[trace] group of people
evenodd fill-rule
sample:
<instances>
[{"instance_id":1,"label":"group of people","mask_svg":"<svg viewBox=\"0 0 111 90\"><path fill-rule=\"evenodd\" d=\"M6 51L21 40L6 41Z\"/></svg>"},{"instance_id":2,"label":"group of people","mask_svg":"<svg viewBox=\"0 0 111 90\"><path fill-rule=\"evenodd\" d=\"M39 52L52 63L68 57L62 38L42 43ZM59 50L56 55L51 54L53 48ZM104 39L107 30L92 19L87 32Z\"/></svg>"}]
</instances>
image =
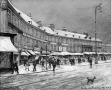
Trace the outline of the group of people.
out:
<instances>
[{"instance_id":1,"label":"group of people","mask_svg":"<svg viewBox=\"0 0 111 90\"><path fill-rule=\"evenodd\" d=\"M41 56L37 58L36 58L31 62L33 66L33 71L36 71L36 68L37 64L41 65L42 69L47 68L51 68L52 66L54 74L55 72L55 70L56 66L60 67L60 61L61 63L60 59L54 56L43 57ZM28 60L24 59L23 61L24 61L25 70L28 70L29 71L30 62L29 64ZM46 62L48 66L45 65Z\"/></svg>"},{"instance_id":2,"label":"group of people","mask_svg":"<svg viewBox=\"0 0 111 90\"><path fill-rule=\"evenodd\" d=\"M39 56L41 57L36 58L31 62L33 66L33 72L37 71L36 70L36 68L37 64L41 65L42 68L51 68L52 66L54 74L55 72L55 70L56 66L60 67L61 61L61 59L59 57L55 56L49 56L45 57ZM78 59L74 57L69 57L71 58L68 58L71 65L75 65L76 61L77 61L79 65L83 60L81 57L78 57ZM17 62L14 62L12 66L12 73L14 73L14 71L18 73L19 75L19 72ZM25 58L23 61L24 61L25 70L26 70L30 71L29 67L30 65L29 61ZM92 67L92 61L93 61L91 56L88 56L87 59L88 63L89 61L90 67L91 69ZM65 64L65 60L66 59L62 60L63 63L63 60ZM45 65L47 62L47 66Z\"/></svg>"},{"instance_id":3,"label":"group of people","mask_svg":"<svg viewBox=\"0 0 111 90\"><path fill-rule=\"evenodd\" d=\"M85 60L86 58L89 63L91 69L92 67L92 65L93 59L91 55L86 56L88 57L84 57L84 58L79 56L79 57L75 59L74 57L69 58L69 61L71 65L75 65L76 60L78 63L79 64L86 61Z\"/></svg>"}]
</instances>

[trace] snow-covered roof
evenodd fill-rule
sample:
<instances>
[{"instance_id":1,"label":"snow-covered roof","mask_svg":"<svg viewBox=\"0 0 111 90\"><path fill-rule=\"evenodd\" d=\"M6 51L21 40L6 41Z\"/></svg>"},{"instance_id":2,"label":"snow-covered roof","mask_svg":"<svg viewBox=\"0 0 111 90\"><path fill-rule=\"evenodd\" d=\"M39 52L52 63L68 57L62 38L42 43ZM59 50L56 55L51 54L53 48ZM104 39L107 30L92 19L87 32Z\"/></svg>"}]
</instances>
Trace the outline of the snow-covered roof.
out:
<instances>
[{"instance_id":1,"label":"snow-covered roof","mask_svg":"<svg viewBox=\"0 0 111 90\"><path fill-rule=\"evenodd\" d=\"M91 39L87 38L86 37L85 39L86 35L77 33L70 32L61 30L56 30L55 28L54 32L51 28L43 26L41 27L40 28L40 29L50 34L54 34L55 35L67 37L81 39L90 40L95 41L95 38L91 37ZM29 21L30 21L32 25L38 27L39 26L36 22L32 20L32 18L28 16L13 6L11 2L9 1L11 0L8 0L8 1L15 10L19 13L20 13L20 15L25 21L29 23ZM102 41L98 39L97 39L97 41Z\"/></svg>"},{"instance_id":2,"label":"snow-covered roof","mask_svg":"<svg viewBox=\"0 0 111 90\"><path fill-rule=\"evenodd\" d=\"M87 35L75 33L66 31L59 30L55 30L55 34L57 34L63 36L75 38L81 38L81 39L85 37Z\"/></svg>"},{"instance_id":3,"label":"snow-covered roof","mask_svg":"<svg viewBox=\"0 0 111 90\"><path fill-rule=\"evenodd\" d=\"M68 37L80 39L90 40L95 41L95 38L91 37L91 40L89 37L91 36L89 36L86 38L85 39L86 35L77 33L70 32L66 31L58 30L54 30L54 33L57 35ZM98 39L97 39L97 41L102 41Z\"/></svg>"},{"instance_id":4,"label":"snow-covered roof","mask_svg":"<svg viewBox=\"0 0 111 90\"><path fill-rule=\"evenodd\" d=\"M8 0L12 7L19 13L20 13L20 15L25 21L29 23L30 20L31 22L31 24L37 27L38 27L38 24L34 21L33 21L31 17L28 16L13 6L11 2L9 1L11 0Z\"/></svg>"}]
</instances>

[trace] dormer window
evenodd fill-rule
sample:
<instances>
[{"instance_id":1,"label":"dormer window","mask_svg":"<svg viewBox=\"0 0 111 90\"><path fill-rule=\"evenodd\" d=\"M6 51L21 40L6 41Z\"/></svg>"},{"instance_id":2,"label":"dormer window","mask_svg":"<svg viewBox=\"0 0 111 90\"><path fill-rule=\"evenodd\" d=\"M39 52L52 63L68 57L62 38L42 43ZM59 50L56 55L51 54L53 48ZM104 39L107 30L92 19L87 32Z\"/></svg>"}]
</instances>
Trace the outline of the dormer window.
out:
<instances>
[{"instance_id":1,"label":"dormer window","mask_svg":"<svg viewBox=\"0 0 111 90\"><path fill-rule=\"evenodd\" d=\"M32 21L28 21L28 23L32 24Z\"/></svg>"},{"instance_id":2,"label":"dormer window","mask_svg":"<svg viewBox=\"0 0 111 90\"><path fill-rule=\"evenodd\" d=\"M83 37L86 39L88 37Z\"/></svg>"},{"instance_id":3,"label":"dormer window","mask_svg":"<svg viewBox=\"0 0 111 90\"><path fill-rule=\"evenodd\" d=\"M91 37L88 38L91 40Z\"/></svg>"},{"instance_id":4,"label":"dormer window","mask_svg":"<svg viewBox=\"0 0 111 90\"><path fill-rule=\"evenodd\" d=\"M73 36L74 38L74 35Z\"/></svg>"}]
</instances>

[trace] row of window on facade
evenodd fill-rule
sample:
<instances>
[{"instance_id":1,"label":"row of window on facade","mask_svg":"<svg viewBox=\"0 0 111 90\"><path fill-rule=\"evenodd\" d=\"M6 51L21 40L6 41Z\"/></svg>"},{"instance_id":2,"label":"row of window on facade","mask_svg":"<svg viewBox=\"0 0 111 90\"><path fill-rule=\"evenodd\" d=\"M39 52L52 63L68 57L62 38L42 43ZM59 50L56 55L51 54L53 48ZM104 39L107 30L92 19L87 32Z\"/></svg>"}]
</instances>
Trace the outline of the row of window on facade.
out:
<instances>
[{"instance_id":1,"label":"row of window on facade","mask_svg":"<svg viewBox=\"0 0 111 90\"><path fill-rule=\"evenodd\" d=\"M83 44L83 45L93 45L94 47L95 43L91 41L85 41L85 40L74 40L74 39L63 38L61 37L61 38L57 36L54 36L54 35L47 35L46 33L40 32L40 30L37 30L37 28L34 28L31 25L26 25L25 23L23 23L23 21L20 20L19 17L18 17L15 14L11 12L11 10L8 10L8 21L10 22L24 32L23 32L27 34L27 33L33 36L34 37L38 38L43 40L48 40L48 41L56 42L57 43L59 42L59 43L65 43L68 44L68 45L73 46L76 44L78 45L81 44L82 45ZM20 36L20 38L23 38L22 40L20 39L21 42L22 40L26 41L28 43L30 42L31 43L32 42L33 45L33 42L36 42L36 40L33 40L27 37L25 37L22 35ZM19 41L19 39L16 39L19 38L19 34L17 36L15 41L17 40L17 41ZM100 46L100 43L97 44ZM12 32L15 30L12 30ZM11 30L11 29L10 29Z\"/></svg>"},{"instance_id":2,"label":"row of window on facade","mask_svg":"<svg viewBox=\"0 0 111 90\"><path fill-rule=\"evenodd\" d=\"M94 47L95 43L93 42L83 40L79 40L73 39L63 38L57 37L60 38L55 40L58 40L54 43L62 43L67 44L71 46L76 45L74 44L81 45L93 45ZM47 39L47 41L54 42L54 37L53 36L49 36ZM10 27L7 28L9 28L8 32L17 34L16 30L14 30ZM101 47L101 43L97 42L98 46ZM20 38L22 38L23 35L22 34ZM29 43L29 41L31 39L27 39ZM28 37L27 36L27 38L28 38Z\"/></svg>"},{"instance_id":3,"label":"row of window on facade","mask_svg":"<svg viewBox=\"0 0 111 90\"><path fill-rule=\"evenodd\" d=\"M14 33L18 35L15 37L15 42L22 42L22 40L24 44L24 42L27 43L31 43L32 45L36 45L36 41L38 40L34 39L33 39L29 37L23 36L22 34L18 34L17 31L16 30L12 30L10 27L9 32L12 33ZM91 45L91 43L87 43L78 41L75 41L75 43L71 43L71 42L66 44L70 45L69 46L82 45ZM98 46L100 46L100 43L97 43ZM94 44L93 42L92 46L96 45ZM62 43L61 41L60 43ZM10 31L11 31L12 32L10 32ZM66 42L65 41L65 43L66 43ZM57 44L58 44L58 43L57 42Z\"/></svg>"},{"instance_id":4,"label":"row of window on facade","mask_svg":"<svg viewBox=\"0 0 111 90\"><path fill-rule=\"evenodd\" d=\"M14 42L15 46L19 47L20 48L33 49L35 47L41 48L42 46L43 50L46 50L46 43L44 43L41 41L32 39L32 38L24 36L21 34L17 34L18 33L14 30L11 31L14 31L10 33L13 33L15 31L16 32L17 36L14 38ZM59 47L63 48L61 50L65 49L62 47L66 47L66 50L70 52L81 52L82 51L82 47L81 46L83 45L79 44L77 45L75 44L71 46L72 45L64 46L59 45L61 46L57 45L55 45L48 43L47 48L49 51L60 51L60 48ZM11 30L10 28L9 30Z\"/></svg>"}]
</instances>

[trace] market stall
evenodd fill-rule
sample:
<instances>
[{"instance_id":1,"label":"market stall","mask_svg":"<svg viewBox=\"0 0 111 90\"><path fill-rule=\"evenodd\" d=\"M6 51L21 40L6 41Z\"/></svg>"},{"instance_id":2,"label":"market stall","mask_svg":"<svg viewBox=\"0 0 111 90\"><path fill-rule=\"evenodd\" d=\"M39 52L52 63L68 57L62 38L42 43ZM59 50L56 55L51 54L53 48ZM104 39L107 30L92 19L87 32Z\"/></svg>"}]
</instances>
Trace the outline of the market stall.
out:
<instances>
[{"instance_id":1,"label":"market stall","mask_svg":"<svg viewBox=\"0 0 111 90\"><path fill-rule=\"evenodd\" d=\"M0 69L9 68L11 68L12 65L14 60L14 56L13 53L17 53L18 51L16 47L14 46L12 42L13 42L13 37L14 39L15 34L4 33L0 33Z\"/></svg>"}]
</instances>

